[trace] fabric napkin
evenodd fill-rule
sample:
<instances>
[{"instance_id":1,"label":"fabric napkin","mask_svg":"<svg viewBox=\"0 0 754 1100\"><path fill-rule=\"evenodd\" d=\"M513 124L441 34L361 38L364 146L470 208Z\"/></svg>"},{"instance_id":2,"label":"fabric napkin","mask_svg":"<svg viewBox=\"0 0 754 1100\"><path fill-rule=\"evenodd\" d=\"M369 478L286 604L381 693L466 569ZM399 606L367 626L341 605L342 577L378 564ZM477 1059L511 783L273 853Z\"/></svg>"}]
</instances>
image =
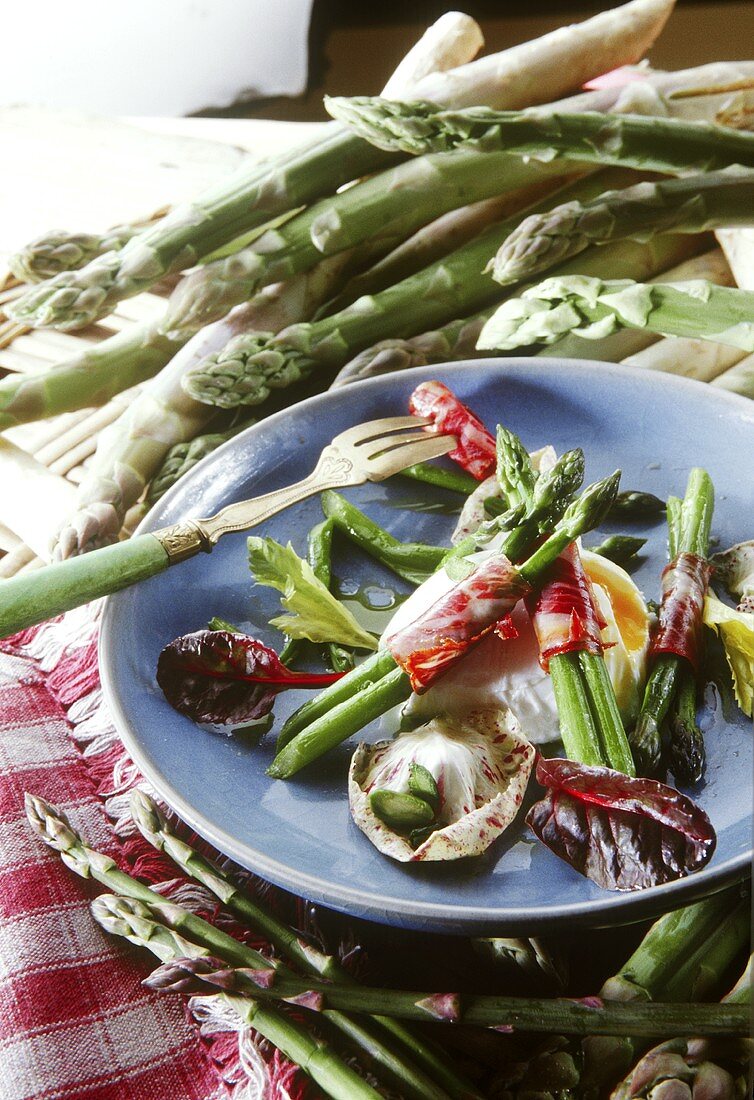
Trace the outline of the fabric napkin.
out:
<instances>
[{"instance_id":1,"label":"fabric napkin","mask_svg":"<svg viewBox=\"0 0 754 1100\"><path fill-rule=\"evenodd\" d=\"M119 865L209 919L219 920L215 901L204 889L176 876L176 869L138 835L128 813L128 793L136 784L149 789L119 742L102 700L97 667L95 613L87 608L3 642L0 648L0 1097L4 1100L284 1100L299 1100L310 1090L304 1075L235 1019L219 1010L213 998L181 998L150 993L140 983L153 967L147 954L103 933L88 911L89 902L102 888L73 874L29 829L23 807L24 791L40 794L63 810L92 845L108 853ZM223 918L223 928L238 935L244 934Z\"/></svg>"}]
</instances>

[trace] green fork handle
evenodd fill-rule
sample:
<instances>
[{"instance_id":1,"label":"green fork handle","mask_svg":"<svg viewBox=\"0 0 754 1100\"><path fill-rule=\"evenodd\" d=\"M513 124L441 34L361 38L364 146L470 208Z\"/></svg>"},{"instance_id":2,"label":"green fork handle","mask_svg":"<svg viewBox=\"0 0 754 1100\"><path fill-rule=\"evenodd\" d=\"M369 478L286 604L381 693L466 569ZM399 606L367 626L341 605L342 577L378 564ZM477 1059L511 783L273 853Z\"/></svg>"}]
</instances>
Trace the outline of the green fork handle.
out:
<instances>
[{"instance_id":1,"label":"green fork handle","mask_svg":"<svg viewBox=\"0 0 754 1100\"><path fill-rule=\"evenodd\" d=\"M0 638L8 636L100 597L117 591L164 571L172 563L167 551L155 535L143 534L116 544L24 574L0 581Z\"/></svg>"}]
</instances>

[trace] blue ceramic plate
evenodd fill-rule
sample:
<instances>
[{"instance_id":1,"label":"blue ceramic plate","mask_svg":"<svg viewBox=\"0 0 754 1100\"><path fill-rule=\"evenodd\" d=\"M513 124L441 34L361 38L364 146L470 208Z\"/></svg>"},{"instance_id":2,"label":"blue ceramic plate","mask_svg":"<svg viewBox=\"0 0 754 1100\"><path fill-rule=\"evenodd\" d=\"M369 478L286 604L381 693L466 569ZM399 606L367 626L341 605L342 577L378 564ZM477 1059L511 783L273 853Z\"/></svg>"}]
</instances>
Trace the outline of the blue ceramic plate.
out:
<instances>
[{"instance_id":1,"label":"blue ceramic plate","mask_svg":"<svg viewBox=\"0 0 754 1100\"><path fill-rule=\"evenodd\" d=\"M719 706L705 709L708 759L705 779L694 794L717 827L718 847L708 867L689 878L637 894L604 893L536 842L523 823L523 813L485 857L456 864L402 866L379 854L349 819L345 779L353 744L344 745L289 782L272 782L264 773L274 754L274 735L258 743L202 729L170 708L155 685L154 673L159 652L175 636L201 628L215 614L278 647L281 637L266 624L280 608L276 592L252 586L246 563L244 534L226 536L210 557L203 555L108 600L102 629L101 662L105 692L126 746L149 780L182 817L223 852L273 882L330 907L385 923L421 929L484 933L542 929L567 920L597 925L626 922L682 904L744 876L751 856L752 725L738 712L722 716ZM575 361L504 359L433 367L370 380L307 400L250 428L206 459L150 513L142 531L213 513L226 504L289 484L308 473L322 447L338 432L355 423L406 412L408 395L420 381L438 377L481 414L491 429L501 421L520 434L530 449L551 442L559 452L580 445L586 452L588 481L622 467L624 486L682 495L690 466L707 466L718 490L713 532L722 547L750 536L754 482L754 404L698 383L607 365ZM346 492L358 505L402 540L446 541L455 521L446 508L452 495L399 477ZM303 551L308 530L322 518L317 497L291 508L257 529ZM368 588L373 595L407 587L355 551L336 561L336 573L346 588ZM647 596L656 598L666 546L663 522L639 532L648 536L647 557L635 577ZM276 702L276 727L305 696L291 691Z\"/></svg>"}]
</instances>

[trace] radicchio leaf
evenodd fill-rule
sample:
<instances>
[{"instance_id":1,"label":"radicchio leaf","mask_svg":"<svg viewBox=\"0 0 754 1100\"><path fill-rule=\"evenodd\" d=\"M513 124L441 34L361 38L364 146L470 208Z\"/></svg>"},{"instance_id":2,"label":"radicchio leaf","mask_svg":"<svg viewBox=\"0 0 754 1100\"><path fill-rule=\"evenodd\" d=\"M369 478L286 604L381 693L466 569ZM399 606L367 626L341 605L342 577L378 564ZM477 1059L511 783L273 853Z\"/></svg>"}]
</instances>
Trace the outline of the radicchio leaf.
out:
<instances>
[{"instance_id":1,"label":"radicchio leaf","mask_svg":"<svg viewBox=\"0 0 754 1100\"><path fill-rule=\"evenodd\" d=\"M197 722L225 724L237 724L262 718L271 711L277 693L287 687L316 687L335 682L344 673L310 674L291 671L280 660L275 651L248 635L226 631L202 630L179 637L163 649L158 660L157 681L169 703L177 710Z\"/></svg>"},{"instance_id":2,"label":"radicchio leaf","mask_svg":"<svg viewBox=\"0 0 754 1100\"><path fill-rule=\"evenodd\" d=\"M707 815L689 798L669 786L651 779L630 777L608 768L588 766L565 759L546 759L539 757L536 767L536 780L548 789L547 796L532 806L526 821L543 843L577 870L603 888L624 891L643 889L683 877L703 867L712 856L716 843L715 832Z\"/></svg>"},{"instance_id":3,"label":"radicchio leaf","mask_svg":"<svg viewBox=\"0 0 754 1100\"><path fill-rule=\"evenodd\" d=\"M430 381L419 385L413 392L409 400L409 408L412 414L430 419L436 432L453 434L458 444L448 455L477 480L481 481L494 471L496 462L496 448L495 439L482 423L452 392L448 387L437 381Z\"/></svg>"}]
</instances>

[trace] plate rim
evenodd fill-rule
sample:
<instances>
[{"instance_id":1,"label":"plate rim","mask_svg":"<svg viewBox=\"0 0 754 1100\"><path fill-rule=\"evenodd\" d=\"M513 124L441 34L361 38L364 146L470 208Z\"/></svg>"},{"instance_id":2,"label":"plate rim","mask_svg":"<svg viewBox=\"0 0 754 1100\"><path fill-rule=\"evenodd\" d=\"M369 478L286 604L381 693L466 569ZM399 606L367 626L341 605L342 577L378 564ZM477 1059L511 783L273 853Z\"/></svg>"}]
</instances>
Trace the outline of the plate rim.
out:
<instances>
[{"instance_id":1,"label":"plate rim","mask_svg":"<svg viewBox=\"0 0 754 1100\"><path fill-rule=\"evenodd\" d=\"M115 620L119 592L105 598L101 619L98 644L98 663L103 694L120 740L142 774L185 823L235 862L285 889L336 910L383 923L379 915L387 913L418 921L424 929L464 934L493 927L502 930L551 928L564 922L594 926L617 926L637 921L715 893L744 878L754 858L754 841L750 849L719 864L674 881L635 892L604 891L603 897L561 906L510 910L503 907L460 908L450 903L412 901L380 895L365 888L335 886L317 875L298 871L242 842L194 809L142 752L137 732L119 700L110 654L115 644ZM188 480L201 476L204 464L238 445L240 441L289 415L292 409L324 404L341 389L383 387L393 374L385 374L357 381L299 401L246 428L200 461L187 475ZM684 390L714 389L714 400L730 406L754 424L754 402L745 397L686 376L645 372L648 384ZM533 365L533 357L487 357L432 364L396 372L399 378L420 381L446 369L467 367L488 370ZM542 370L577 369L637 378L637 368L605 361L554 357L542 363ZM160 527L152 511L146 515L133 533L135 537ZM188 481L182 478L159 501L164 508L176 493L184 489Z\"/></svg>"}]
</instances>

